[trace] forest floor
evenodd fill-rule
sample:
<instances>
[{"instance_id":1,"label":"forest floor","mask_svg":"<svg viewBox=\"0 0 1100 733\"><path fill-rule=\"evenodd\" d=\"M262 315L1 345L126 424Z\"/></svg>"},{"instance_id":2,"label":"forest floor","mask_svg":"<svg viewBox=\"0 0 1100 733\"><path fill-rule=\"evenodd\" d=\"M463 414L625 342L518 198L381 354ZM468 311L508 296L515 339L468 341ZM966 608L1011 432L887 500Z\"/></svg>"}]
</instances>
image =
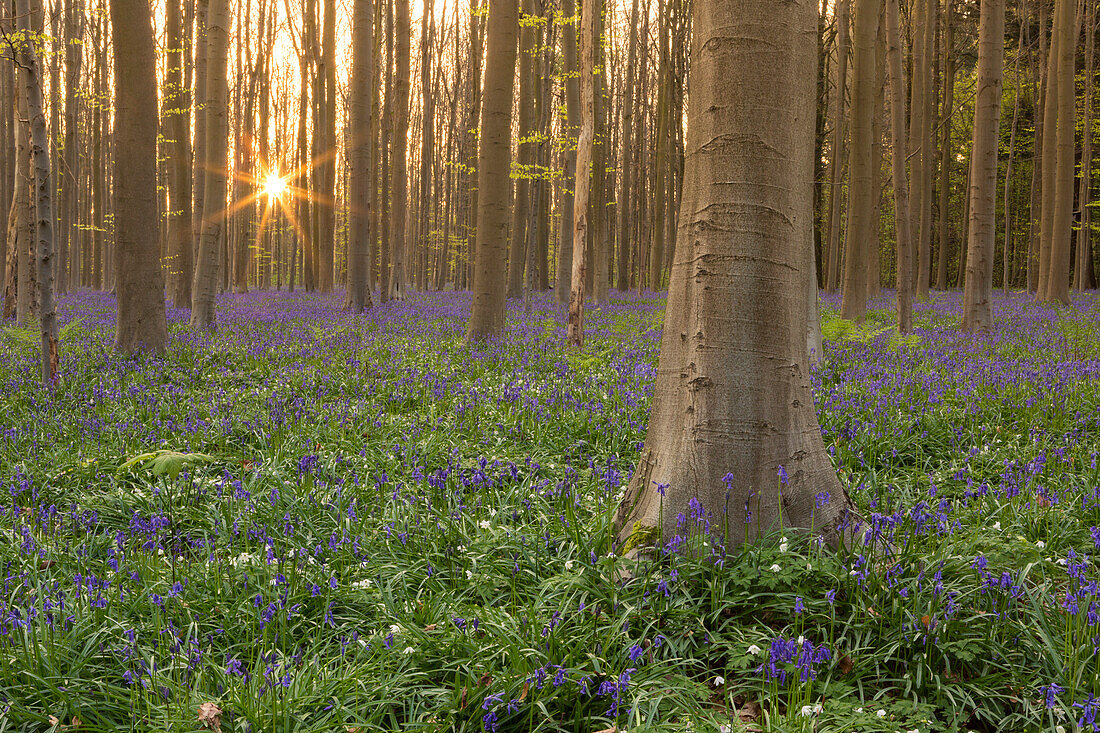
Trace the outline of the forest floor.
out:
<instances>
[{"instance_id":1,"label":"forest floor","mask_svg":"<svg viewBox=\"0 0 1100 733\"><path fill-rule=\"evenodd\" d=\"M917 306L915 335L901 340L888 330L893 311L879 299L866 327L854 330L825 308L826 359L813 378L824 437L856 504L894 549L888 557L858 547L835 553L781 532L750 548L713 547L691 517L688 541L635 568L624 583L610 543L610 519L637 457L654 380L662 303L654 297L620 296L591 315L587 346L579 352L565 348L562 311L540 296L528 317L512 303L506 339L480 348L461 342L469 295L421 294L353 317L340 310L340 297L257 293L220 299L216 335L191 333L184 312L170 312L171 348L163 357L126 359L111 349L114 301L109 295L82 293L59 301L63 332L62 383L52 395L38 388L33 342L10 328L0 346L0 534L0 730L103 731L508 731L695 730L910 731L1091 729L1100 709L1100 571L1089 555L1100 554L1100 318L1094 293L1064 311L1036 307L1021 293L996 302L997 332L979 341L958 332L958 293Z\"/></svg>"}]
</instances>

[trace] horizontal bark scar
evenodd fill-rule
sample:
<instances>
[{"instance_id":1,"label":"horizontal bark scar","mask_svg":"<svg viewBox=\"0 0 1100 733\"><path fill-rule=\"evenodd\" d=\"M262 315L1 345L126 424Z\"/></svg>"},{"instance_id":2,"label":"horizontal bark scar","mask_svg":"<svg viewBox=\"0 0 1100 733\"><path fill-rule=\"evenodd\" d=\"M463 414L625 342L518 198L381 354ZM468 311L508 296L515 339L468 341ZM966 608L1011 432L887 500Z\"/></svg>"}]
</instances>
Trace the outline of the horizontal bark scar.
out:
<instances>
[{"instance_id":1,"label":"horizontal bark scar","mask_svg":"<svg viewBox=\"0 0 1100 733\"><path fill-rule=\"evenodd\" d=\"M722 153L730 154L735 151L743 157L754 157L758 159L765 157L785 157L777 148L767 143L760 135L741 132L733 132L714 136L695 151L705 155L712 155ZM764 156L765 151L770 155Z\"/></svg>"},{"instance_id":2,"label":"horizontal bark scar","mask_svg":"<svg viewBox=\"0 0 1100 733\"><path fill-rule=\"evenodd\" d=\"M737 203L713 203L693 212L689 225L691 233L701 233L709 231L715 231L728 233L742 231L763 233L761 224L769 224L791 229L795 228L791 218L778 208L763 203L739 202Z\"/></svg>"}]
</instances>

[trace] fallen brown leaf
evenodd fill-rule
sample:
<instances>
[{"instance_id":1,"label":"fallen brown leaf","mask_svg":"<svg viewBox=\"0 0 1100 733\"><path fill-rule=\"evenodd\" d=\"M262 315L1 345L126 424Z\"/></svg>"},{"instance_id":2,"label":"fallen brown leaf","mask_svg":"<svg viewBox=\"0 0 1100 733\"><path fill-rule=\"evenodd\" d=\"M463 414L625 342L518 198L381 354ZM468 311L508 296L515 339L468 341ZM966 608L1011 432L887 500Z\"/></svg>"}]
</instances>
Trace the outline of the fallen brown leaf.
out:
<instances>
[{"instance_id":1,"label":"fallen brown leaf","mask_svg":"<svg viewBox=\"0 0 1100 733\"><path fill-rule=\"evenodd\" d=\"M467 694L468 690L466 686L464 686L461 691L460 704L460 709L464 709L467 704Z\"/></svg>"},{"instance_id":2,"label":"fallen brown leaf","mask_svg":"<svg viewBox=\"0 0 1100 733\"><path fill-rule=\"evenodd\" d=\"M493 679L491 675L487 672L484 672L479 681L479 685L485 687L491 686Z\"/></svg>"},{"instance_id":3,"label":"fallen brown leaf","mask_svg":"<svg viewBox=\"0 0 1100 733\"><path fill-rule=\"evenodd\" d=\"M522 687L520 695L518 699L519 701L523 701L526 697L528 693L528 683L525 682Z\"/></svg>"},{"instance_id":4,"label":"fallen brown leaf","mask_svg":"<svg viewBox=\"0 0 1100 733\"><path fill-rule=\"evenodd\" d=\"M746 723L750 723L755 721L760 718L762 711L760 704L755 701L748 701L738 712L738 717L741 722Z\"/></svg>"},{"instance_id":5,"label":"fallen brown leaf","mask_svg":"<svg viewBox=\"0 0 1100 733\"><path fill-rule=\"evenodd\" d=\"M198 711L198 720L204 728L216 731L214 733L220 733L221 729L220 725L221 721L222 709L212 702L199 704Z\"/></svg>"},{"instance_id":6,"label":"fallen brown leaf","mask_svg":"<svg viewBox=\"0 0 1100 733\"><path fill-rule=\"evenodd\" d=\"M613 727L593 732L596 733L618 733L617 725Z\"/></svg>"},{"instance_id":7,"label":"fallen brown leaf","mask_svg":"<svg viewBox=\"0 0 1100 733\"><path fill-rule=\"evenodd\" d=\"M840 671L842 675L845 675L852 671L853 665L853 661L847 654L840 659L838 666Z\"/></svg>"},{"instance_id":8,"label":"fallen brown leaf","mask_svg":"<svg viewBox=\"0 0 1100 733\"><path fill-rule=\"evenodd\" d=\"M437 629L437 624L433 623L426 626L425 625L424 631L433 631Z\"/></svg>"},{"instance_id":9,"label":"fallen brown leaf","mask_svg":"<svg viewBox=\"0 0 1100 733\"><path fill-rule=\"evenodd\" d=\"M50 724L55 727L59 726L60 720L55 716L51 714L48 717Z\"/></svg>"}]
</instances>

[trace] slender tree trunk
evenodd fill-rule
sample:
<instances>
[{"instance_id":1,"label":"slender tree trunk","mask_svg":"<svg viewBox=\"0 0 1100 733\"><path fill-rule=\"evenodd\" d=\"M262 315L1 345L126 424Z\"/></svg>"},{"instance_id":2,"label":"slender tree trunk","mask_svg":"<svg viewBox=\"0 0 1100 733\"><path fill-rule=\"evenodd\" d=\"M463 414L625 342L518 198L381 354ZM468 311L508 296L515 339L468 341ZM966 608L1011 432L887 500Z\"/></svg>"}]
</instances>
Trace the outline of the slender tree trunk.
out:
<instances>
[{"instance_id":1,"label":"slender tree trunk","mask_svg":"<svg viewBox=\"0 0 1100 733\"><path fill-rule=\"evenodd\" d=\"M571 144L566 144L562 176L564 181L561 202L561 217L559 231L559 243L556 273L556 294L559 302L566 303L572 288L571 277L571 264L573 260L573 248L578 245L573 239L574 192L567 183L576 179L576 154ZM562 135L568 140L573 138L579 125L580 107L580 97L577 56L577 29L571 22L562 26L562 52L564 67L563 83L566 102L566 125ZM572 18L576 13L575 0L562 0L562 13L565 18Z\"/></svg>"},{"instance_id":2,"label":"slender tree trunk","mask_svg":"<svg viewBox=\"0 0 1100 733\"><path fill-rule=\"evenodd\" d=\"M373 206L373 192L371 188L371 154L373 134L371 127L371 103L372 93L369 86L374 76L373 27L373 15L372 0L354 0L352 22L352 63L349 99L350 125L350 148L348 152L350 165L349 192L348 309L354 313L360 313L371 305L371 293L369 287L370 252L371 248L369 224Z\"/></svg>"},{"instance_id":3,"label":"slender tree trunk","mask_svg":"<svg viewBox=\"0 0 1100 733\"><path fill-rule=\"evenodd\" d=\"M589 198L595 128L595 46L597 42L596 25L600 3L596 0L584 0L581 13L580 46L581 66L581 126L578 137L574 193L573 222L573 252L567 336L570 343L579 347L583 342L585 283L587 263L587 248L583 245L587 241Z\"/></svg>"},{"instance_id":4,"label":"slender tree trunk","mask_svg":"<svg viewBox=\"0 0 1100 733\"><path fill-rule=\"evenodd\" d=\"M921 106L920 119L919 142L921 162L919 184L919 213L917 282L915 293L918 298L924 299L928 297L931 273L932 184L935 161L935 152L932 145L932 135L935 113L935 100L933 90L934 56L938 0L924 0L924 21L921 29L922 63L920 102Z\"/></svg>"},{"instance_id":5,"label":"slender tree trunk","mask_svg":"<svg viewBox=\"0 0 1100 733\"><path fill-rule=\"evenodd\" d=\"M1091 238L1091 212L1092 132L1094 116L1094 75L1096 7L1096 0L1084 0L1086 6L1085 19L1085 65L1083 130L1081 152L1081 174L1079 186L1080 227L1077 237L1077 254L1074 272L1074 289L1082 291L1092 288L1091 276L1092 245Z\"/></svg>"},{"instance_id":6,"label":"slender tree trunk","mask_svg":"<svg viewBox=\"0 0 1100 733\"><path fill-rule=\"evenodd\" d=\"M845 152L844 147L847 117L846 110L846 86L850 45L849 34L849 16L850 0L837 0L836 7L837 37L837 74L832 149L830 165L830 201L828 217L828 255L825 282L826 292L834 292L840 284L841 265L843 246L841 235L842 204L843 200L842 190Z\"/></svg>"},{"instance_id":7,"label":"slender tree trunk","mask_svg":"<svg viewBox=\"0 0 1100 733\"><path fill-rule=\"evenodd\" d=\"M418 227L416 238L418 255L417 260L417 284L422 289L426 289L426 272L431 240L431 213L435 202L432 197L433 147L437 142L434 138L434 95L432 87L432 58L430 50L434 40L434 13L422 13L420 67L421 80L422 126L421 134Z\"/></svg>"},{"instance_id":8,"label":"slender tree trunk","mask_svg":"<svg viewBox=\"0 0 1100 733\"><path fill-rule=\"evenodd\" d=\"M15 175L15 193L11 202L12 209L9 219L8 246L10 251L8 268L12 275L15 320L18 326L28 326L35 313L36 268L34 264L34 238L35 203L32 197L32 172L30 168L30 133L27 121L29 116L26 86L22 79L16 79L17 86L22 88L16 90L15 145L16 166ZM21 29L23 21L17 21Z\"/></svg>"},{"instance_id":9,"label":"slender tree trunk","mask_svg":"<svg viewBox=\"0 0 1100 733\"><path fill-rule=\"evenodd\" d=\"M183 81L183 32L180 0L168 0L166 8L166 34L168 49L165 71L164 100L169 172L169 194L170 208L168 213L169 271L170 295L176 308L189 308L191 304L191 287L193 275L192 189L190 97Z\"/></svg>"},{"instance_id":10,"label":"slender tree trunk","mask_svg":"<svg viewBox=\"0 0 1100 733\"><path fill-rule=\"evenodd\" d=\"M467 341L479 341L502 334L505 320L505 263L508 244L509 208L509 174L511 155L511 113L513 97L518 27L518 10L516 0L490 0L486 45L486 65L478 167L479 207L478 211L476 260L474 274L474 297L466 333Z\"/></svg>"},{"instance_id":11,"label":"slender tree trunk","mask_svg":"<svg viewBox=\"0 0 1100 733\"><path fill-rule=\"evenodd\" d=\"M631 207L634 142L631 136L633 130L634 108L634 94L637 60L639 0L632 0L629 28L628 55L624 81L621 111L623 136L621 142L620 186L617 201L618 231L617 289L625 292L628 288L628 258L631 240L634 235L631 225L633 212Z\"/></svg>"},{"instance_id":12,"label":"slender tree trunk","mask_svg":"<svg viewBox=\"0 0 1100 733\"><path fill-rule=\"evenodd\" d=\"M1004 39L1004 0L981 0L977 88L971 161L970 210L966 280L963 298L963 330L974 333L991 331L993 324L992 310L994 253L996 230L996 200L999 126L1001 105Z\"/></svg>"},{"instance_id":13,"label":"slender tree trunk","mask_svg":"<svg viewBox=\"0 0 1100 733\"><path fill-rule=\"evenodd\" d=\"M866 307L867 281L867 248L874 236L873 208L874 170L872 133L874 110L876 67L876 43L880 0L855 0L854 47L854 76L852 100L847 248L844 265L844 281L841 313L844 318L851 320L862 320Z\"/></svg>"},{"instance_id":14,"label":"slender tree trunk","mask_svg":"<svg viewBox=\"0 0 1100 733\"><path fill-rule=\"evenodd\" d=\"M227 0L210 0L207 21L206 147L207 161L205 176L203 211L203 226L198 252L193 289L191 325L195 329L212 330L215 324L215 300L222 261L220 244L225 230L226 174L228 161L226 71L229 26L230 20Z\"/></svg>"},{"instance_id":15,"label":"slender tree trunk","mask_svg":"<svg viewBox=\"0 0 1100 733\"><path fill-rule=\"evenodd\" d=\"M714 514L706 528L731 547L778 527L806 527L833 539L848 502L822 443L810 393L806 346L806 249L812 241L812 210L816 3L699 0L694 3L691 77L680 237L671 276L656 386L645 446L615 519L620 553L689 532L676 519L689 515L689 501ZM776 492L779 468L786 479Z\"/></svg>"},{"instance_id":16,"label":"slender tree trunk","mask_svg":"<svg viewBox=\"0 0 1100 733\"><path fill-rule=\"evenodd\" d=\"M336 241L336 221L335 217L336 197L336 6L335 0L323 0L323 26L321 42L321 68L318 75L322 83L322 99L316 101L323 113L323 124L315 134L320 136L321 149L315 175L320 185L320 195L317 205L317 216L320 235L317 239L318 257L318 287L321 293L332 292L334 285L334 268Z\"/></svg>"},{"instance_id":17,"label":"slender tree trunk","mask_svg":"<svg viewBox=\"0 0 1100 733\"><path fill-rule=\"evenodd\" d=\"M953 116L955 75L954 37L952 28L954 0L945 0L944 21L942 36L943 60L943 104L941 113L940 146L940 175L938 217L938 247L936 289L942 291L947 290L948 280L949 238L951 175L953 164L951 138L951 120Z\"/></svg>"},{"instance_id":18,"label":"slender tree trunk","mask_svg":"<svg viewBox=\"0 0 1100 733\"><path fill-rule=\"evenodd\" d=\"M1036 1L1038 17L1038 55L1032 59L1032 98L1036 100L1035 127L1032 155L1032 172L1029 223L1029 233L1027 271L1027 286L1030 293L1038 293L1040 280L1043 222L1042 208L1044 201L1042 194L1043 186L1048 183L1044 155L1046 143L1045 126L1045 117L1047 84L1045 74L1045 69L1047 62L1047 43L1046 39L1047 5L1044 0Z\"/></svg>"},{"instance_id":19,"label":"slender tree trunk","mask_svg":"<svg viewBox=\"0 0 1100 733\"><path fill-rule=\"evenodd\" d=\"M1077 21L1075 4L1069 0L1056 0L1054 30L1055 42L1049 67L1054 73L1048 73L1048 79L1052 79L1051 90L1056 98L1054 105L1057 123L1055 130L1051 130L1049 114L1047 120L1047 133L1055 132L1052 208L1050 223L1050 253L1045 285L1040 277L1040 301L1069 304L1070 242L1072 228L1075 137L1075 95L1074 74ZM1048 112L1052 104L1048 95Z\"/></svg>"},{"instance_id":20,"label":"slender tree trunk","mask_svg":"<svg viewBox=\"0 0 1100 733\"><path fill-rule=\"evenodd\" d=\"M192 98L194 113L192 184L191 268L190 272L184 267L186 263L181 258L181 276L188 276L189 284L178 287L179 295L189 294L188 302L193 304L194 296L193 287L196 275L194 261L199 245L198 241L205 229L204 214L205 190L207 175L207 121L208 97L207 93L208 43L207 22L210 0L194 0L195 7L194 62L194 92Z\"/></svg>"},{"instance_id":21,"label":"slender tree trunk","mask_svg":"<svg viewBox=\"0 0 1100 733\"><path fill-rule=\"evenodd\" d=\"M1020 23L1017 46L1017 50L1014 61L1014 80L1015 86L1013 114L1005 176L1003 199L1004 223L1004 233L1002 285L1003 293L1007 296L1009 290L1012 273L1013 251L1012 253L1013 235L1010 192L1015 154L1015 148L1020 108L1020 87L1019 62L1024 46L1023 40L1024 36L1023 23Z\"/></svg>"},{"instance_id":22,"label":"slender tree trunk","mask_svg":"<svg viewBox=\"0 0 1100 733\"><path fill-rule=\"evenodd\" d=\"M19 46L18 58L29 131L33 194L33 242L36 252L37 280L41 342L41 377L44 388L52 385L57 379L59 358L58 349L58 329L54 299L53 257L54 253L53 226L53 191L50 172L50 145L45 117L39 56L34 44L24 40ZM35 33L34 18L42 16L41 0L16 0L16 15L18 27L26 40Z\"/></svg>"},{"instance_id":23,"label":"slender tree trunk","mask_svg":"<svg viewBox=\"0 0 1100 733\"><path fill-rule=\"evenodd\" d=\"M912 244L910 228L908 184L906 169L906 145L905 98L906 86L903 70L899 24L898 0L886 0L886 33L888 42L887 59L889 74L890 96L892 159L892 182L894 197L896 237L896 272L898 331L902 333L909 333L912 329L912 292L911 288Z\"/></svg>"},{"instance_id":24,"label":"slender tree trunk","mask_svg":"<svg viewBox=\"0 0 1100 733\"><path fill-rule=\"evenodd\" d=\"M534 127L534 114L533 93L534 83L533 60L535 30L531 24L525 21L520 28L518 124L517 160L519 165L519 176L513 180L515 189L510 240L508 286L508 298L519 297L522 293L524 278L525 250L528 238L527 226L530 197L534 144L530 138ZM534 5L533 0L522 0L522 9L525 19L533 15Z\"/></svg>"}]
</instances>

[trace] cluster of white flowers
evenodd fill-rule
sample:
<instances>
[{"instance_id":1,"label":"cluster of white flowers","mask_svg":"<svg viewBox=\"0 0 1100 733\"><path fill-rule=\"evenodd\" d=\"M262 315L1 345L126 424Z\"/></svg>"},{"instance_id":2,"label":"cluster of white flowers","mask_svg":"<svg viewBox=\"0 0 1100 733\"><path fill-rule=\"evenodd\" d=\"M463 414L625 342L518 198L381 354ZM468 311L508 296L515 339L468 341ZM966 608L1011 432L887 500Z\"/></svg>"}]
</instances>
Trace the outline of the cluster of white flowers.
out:
<instances>
[{"instance_id":1,"label":"cluster of white flowers","mask_svg":"<svg viewBox=\"0 0 1100 733\"><path fill-rule=\"evenodd\" d=\"M363 589L371 587L372 581L369 579L365 579L356 581L351 584L352 589L353 588Z\"/></svg>"},{"instance_id":2,"label":"cluster of white flowers","mask_svg":"<svg viewBox=\"0 0 1100 733\"><path fill-rule=\"evenodd\" d=\"M747 653L753 656L756 656L760 654L762 650L758 645L752 644L747 648Z\"/></svg>"},{"instance_id":3,"label":"cluster of white flowers","mask_svg":"<svg viewBox=\"0 0 1100 733\"><path fill-rule=\"evenodd\" d=\"M811 705L804 705L801 709L801 715L804 717L809 717L813 715L817 715L821 713L824 707L819 703L818 704Z\"/></svg>"}]
</instances>

